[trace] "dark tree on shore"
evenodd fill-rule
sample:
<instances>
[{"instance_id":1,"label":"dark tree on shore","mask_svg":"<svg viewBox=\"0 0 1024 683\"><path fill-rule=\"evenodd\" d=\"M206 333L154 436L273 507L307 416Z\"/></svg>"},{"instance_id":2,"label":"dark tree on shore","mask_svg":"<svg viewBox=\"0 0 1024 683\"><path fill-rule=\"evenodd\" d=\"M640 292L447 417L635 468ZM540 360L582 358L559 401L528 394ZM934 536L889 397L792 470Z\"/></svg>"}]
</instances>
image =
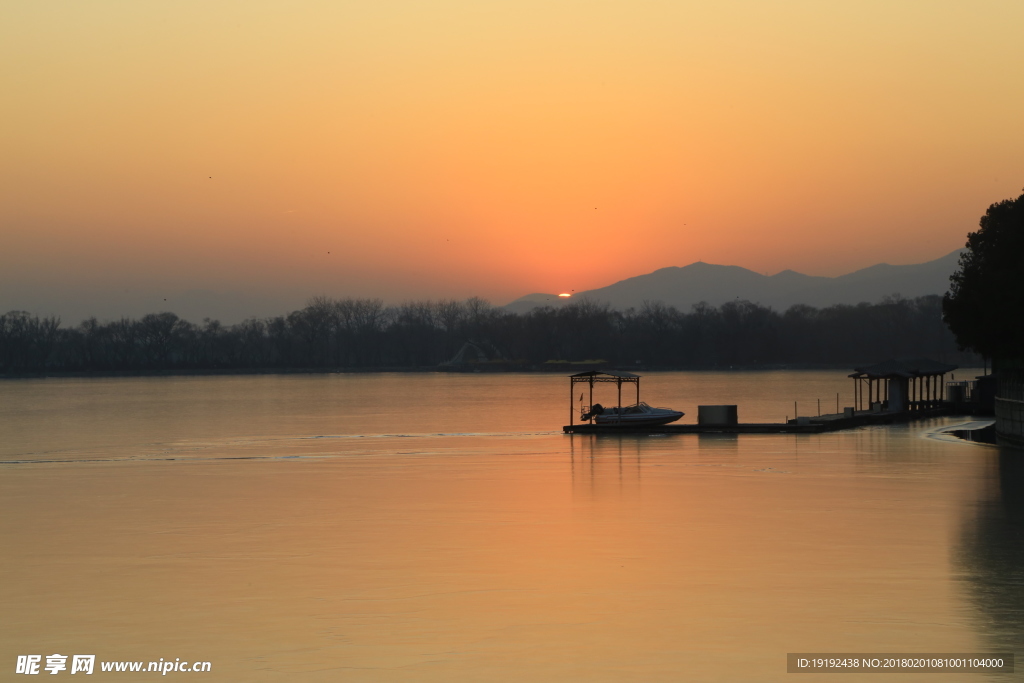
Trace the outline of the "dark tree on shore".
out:
<instances>
[{"instance_id":1,"label":"dark tree on shore","mask_svg":"<svg viewBox=\"0 0 1024 683\"><path fill-rule=\"evenodd\" d=\"M1017 198L992 204L980 221L980 230L968 234L967 251L960 257L960 269L951 276L951 286L943 301L943 317L962 349L971 349L989 358L1018 358L1024 355L1024 193Z\"/></svg>"}]
</instances>

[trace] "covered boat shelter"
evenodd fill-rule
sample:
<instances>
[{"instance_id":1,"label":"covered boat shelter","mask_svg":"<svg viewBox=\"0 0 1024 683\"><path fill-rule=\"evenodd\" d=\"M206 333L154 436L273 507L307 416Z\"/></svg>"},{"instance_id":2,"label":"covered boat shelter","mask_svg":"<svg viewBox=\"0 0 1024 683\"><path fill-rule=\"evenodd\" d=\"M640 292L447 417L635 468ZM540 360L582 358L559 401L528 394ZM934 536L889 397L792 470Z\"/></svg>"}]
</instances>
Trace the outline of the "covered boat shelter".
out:
<instances>
[{"instance_id":1,"label":"covered boat shelter","mask_svg":"<svg viewBox=\"0 0 1024 683\"><path fill-rule=\"evenodd\" d=\"M855 410L883 410L887 412L900 412L910 410L921 410L938 407L944 398L944 374L956 370L958 366L927 359L894 359L868 366L857 368L848 376L854 380Z\"/></svg>"},{"instance_id":2,"label":"covered boat shelter","mask_svg":"<svg viewBox=\"0 0 1024 683\"><path fill-rule=\"evenodd\" d=\"M636 403L639 403L639 386L640 376L632 373L617 371L589 371L570 375L570 418L569 427L573 425L575 409L575 393L577 384L587 384L589 388L589 397L586 411L590 411L593 404L593 397L594 385L598 383L613 383L617 385L618 403L618 409L622 408L622 387L623 383L635 385ZM581 407L581 415L585 412ZM582 403L582 394L580 399Z\"/></svg>"}]
</instances>

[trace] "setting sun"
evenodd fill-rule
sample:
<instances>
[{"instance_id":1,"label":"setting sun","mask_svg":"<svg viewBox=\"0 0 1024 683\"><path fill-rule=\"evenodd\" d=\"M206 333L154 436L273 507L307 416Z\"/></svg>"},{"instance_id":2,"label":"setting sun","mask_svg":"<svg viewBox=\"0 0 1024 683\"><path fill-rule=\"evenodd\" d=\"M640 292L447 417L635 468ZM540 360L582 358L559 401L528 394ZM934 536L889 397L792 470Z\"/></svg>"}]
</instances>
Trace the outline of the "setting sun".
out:
<instances>
[{"instance_id":1,"label":"setting sun","mask_svg":"<svg viewBox=\"0 0 1024 683\"><path fill-rule=\"evenodd\" d=\"M869 3L852 5L784 0L769 3L611 2L592 7L570 2L475 3L457 0L422 3L120 3L102 0L94 3L7 3L0 26L0 80L6 103L0 139L0 217L6 242L0 257L0 307L80 318L137 315L162 305L184 312L186 299L255 300L234 317L278 314L316 294L381 298L391 304L414 298L483 298L500 305L530 292L549 292L569 278L581 292L661 268L703 261L769 272L787 269L832 277L880 262L917 264L950 253L990 203L1019 189L1024 90L1012 87L1024 50L1014 31L1024 18L1024 4L1002 0L979 11L966 4Z\"/></svg>"}]
</instances>

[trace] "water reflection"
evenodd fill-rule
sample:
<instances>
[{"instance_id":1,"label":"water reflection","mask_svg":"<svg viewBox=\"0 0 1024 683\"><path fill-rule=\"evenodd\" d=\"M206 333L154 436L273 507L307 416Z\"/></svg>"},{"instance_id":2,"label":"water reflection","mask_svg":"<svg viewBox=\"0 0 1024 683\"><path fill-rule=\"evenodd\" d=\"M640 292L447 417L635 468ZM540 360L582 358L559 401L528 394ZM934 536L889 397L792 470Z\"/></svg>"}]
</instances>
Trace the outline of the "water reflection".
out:
<instances>
[{"instance_id":1,"label":"water reflection","mask_svg":"<svg viewBox=\"0 0 1024 683\"><path fill-rule=\"evenodd\" d=\"M671 435L657 434L617 434L613 435L569 435L570 463L574 493L596 498L613 495L619 498L639 495L644 477L681 466L689 468L712 466L739 467L741 448L739 435L731 434Z\"/></svg>"},{"instance_id":2,"label":"water reflection","mask_svg":"<svg viewBox=\"0 0 1024 683\"><path fill-rule=\"evenodd\" d=\"M740 435L733 433L703 433L698 435L697 439L700 449L714 452L719 455L731 454L734 455L738 452Z\"/></svg>"},{"instance_id":3,"label":"water reflection","mask_svg":"<svg viewBox=\"0 0 1024 683\"><path fill-rule=\"evenodd\" d=\"M975 518L965 526L961 546L961 560L970 594L982 614L982 633L994 651L1024 651L1024 453L1002 448L993 462L990 481L977 504Z\"/></svg>"},{"instance_id":4,"label":"water reflection","mask_svg":"<svg viewBox=\"0 0 1024 683\"><path fill-rule=\"evenodd\" d=\"M595 498L608 494L619 496L626 494L639 495L643 461L644 437L637 435L574 435L570 437L570 456L573 492Z\"/></svg>"},{"instance_id":5,"label":"water reflection","mask_svg":"<svg viewBox=\"0 0 1024 683\"><path fill-rule=\"evenodd\" d=\"M28 652L92 652L119 660L173 653L214 660L224 681L334 681L354 674L360 681L786 681L785 652L963 652L978 647L978 633L1004 633L994 647L1020 644L1021 475L1014 459L997 466L999 450L921 435L921 431L955 426L955 419L812 435L564 435L556 431L565 406L562 379L546 399L551 376L423 376L196 378L0 385L0 541L5 560L0 567L0 661ZM759 390L765 415L779 389L742 374L703 377L724 396ZM704 396L685 373L665 373L653 379L682 395ZM978 509L961 539L963 508ZM102 457L106 462L51 462ZM785 380L801 386L809 374ZM978 482L994 486L979 497Z\"/></svg>"}]
</instances>

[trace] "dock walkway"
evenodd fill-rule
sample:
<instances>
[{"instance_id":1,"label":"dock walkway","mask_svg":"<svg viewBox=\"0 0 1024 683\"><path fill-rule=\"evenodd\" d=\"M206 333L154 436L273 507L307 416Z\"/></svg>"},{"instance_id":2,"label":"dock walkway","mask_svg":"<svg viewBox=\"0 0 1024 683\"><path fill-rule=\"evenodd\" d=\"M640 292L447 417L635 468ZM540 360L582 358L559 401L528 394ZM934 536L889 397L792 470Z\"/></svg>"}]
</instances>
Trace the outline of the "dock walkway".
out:
<instances>
[{"instance_id":1,"label":"dock walkway","mask_svg":"<svg viewBox=\"0 0 1024 683\"><path fill-rule=\"evenodd\" d=\"M841 414L824 415L785 423L741 423L733 425L673 424L651 426L578 424L563 426L563 432L569 434L611 434L634 433L655 434L705 434L709 433L748 434L772 434L785 433L808 434L836 431L867 426L912 422L956 413L956 405L948 404L934 409L883 413L867 411L857 411L851 418Z\"/></svg>"}]
</instances>

